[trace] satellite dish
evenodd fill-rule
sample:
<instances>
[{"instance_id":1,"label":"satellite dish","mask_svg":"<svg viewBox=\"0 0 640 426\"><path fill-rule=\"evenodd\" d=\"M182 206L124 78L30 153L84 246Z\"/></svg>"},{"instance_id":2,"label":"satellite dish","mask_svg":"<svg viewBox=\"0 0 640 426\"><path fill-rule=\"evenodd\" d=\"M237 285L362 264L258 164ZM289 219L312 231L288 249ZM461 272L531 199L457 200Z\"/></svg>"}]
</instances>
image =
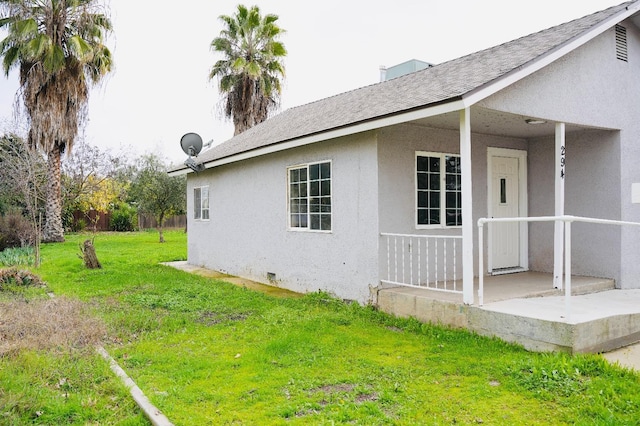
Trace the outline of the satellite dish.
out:
<instances>
[{"instance_id":1,"label":"satellite dish","mask_svg":"<svg viewBox=\"0 0 640 426\"><path fill-rule=\"evenodd\" d=\"M180 144L182 149L186 154L190 156L197 156L201 151L203 146L203 142L201 137L197 133L187 133L181 137Z\"/></svg>"},{"instance_id":2,"label":"satellite dish","mask_svg":"<svg viewBox=\"0 0 640 426\"><path fill-rule=\"evenodd\" d=\"M204 164L197 164L192 157L196 157L201 151L203 147L203 143L202 139L198 134L194 133L187 133L181 137L180 143L182 150L190 157L183 163L187 166L196 172L204 171Z\"/></svg>"}]
</instances>

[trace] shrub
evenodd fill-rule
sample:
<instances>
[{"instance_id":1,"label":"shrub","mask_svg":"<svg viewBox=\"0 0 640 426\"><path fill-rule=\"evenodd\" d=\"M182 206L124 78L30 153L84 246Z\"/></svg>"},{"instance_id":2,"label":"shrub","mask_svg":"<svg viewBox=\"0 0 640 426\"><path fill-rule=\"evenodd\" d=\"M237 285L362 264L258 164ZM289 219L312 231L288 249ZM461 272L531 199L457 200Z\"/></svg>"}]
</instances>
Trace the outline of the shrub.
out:
<instances>
[{"instance_id":1,"label":"shrub","mask_svg":"<svg viewBox=\"0 0 640 426\"><path fill-rule=\"evenodd\" d=\"M44 283L40 277L28 271L14 268L10 268L8 269L0 269L0 291L10 286L44 286Z\"/></svg>"},{"instance_id":2,"label":"shrub","mask_svg":"<svg viewBox=\"0 0 640 426\"><path fill-rule=\"evenodd\" d=\"M30 222L25 217L20 214L14 213L10 213L4 216L0 216L0 251L1 251L7 248L22 247L29 245L33 245L35 241L35 236L33 228Z\"/></svg>"},{"instance_id":3,"label":"shrub","mask_svg":"<svg viewBox=\"0 0 640 426\"><path fill-rule=\"evenodd\" d=\"M75 221L74 214L75 206L64 206L62 213L62 221L63 229L67 232L75 232L74 228L75 226Z\"/></svg>"},{"instance_id":4,"label":"shrub","mask_svg":"<svg viewBox=\"0 0 640 426\"><path fill-rule=\"evenodd\" d=\"M113 231L124 232L135 231L136 229L137 210L133 207L126 203L120 203L112 210L109 227Z\"/></svg>"}]
</instances>

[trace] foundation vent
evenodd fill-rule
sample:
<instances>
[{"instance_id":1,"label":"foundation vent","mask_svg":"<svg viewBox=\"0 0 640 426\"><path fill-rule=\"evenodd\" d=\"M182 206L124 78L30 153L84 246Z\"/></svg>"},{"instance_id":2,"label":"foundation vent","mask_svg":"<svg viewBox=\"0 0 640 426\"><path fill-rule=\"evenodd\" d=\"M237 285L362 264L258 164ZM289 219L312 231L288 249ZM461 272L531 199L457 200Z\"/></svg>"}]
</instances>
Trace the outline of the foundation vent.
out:
<instances>
[{"instance_id":1,"label":"foundation vent","mask_svg":"<svg viewBox=\"0 0 640 426\"><path fill-rule=\"evenodd\" d=\"M626 28L620 25L616 25L615 28L616 52L617 59L628 62L627 45L627 35Z\"/></svg>"}]
</instances>

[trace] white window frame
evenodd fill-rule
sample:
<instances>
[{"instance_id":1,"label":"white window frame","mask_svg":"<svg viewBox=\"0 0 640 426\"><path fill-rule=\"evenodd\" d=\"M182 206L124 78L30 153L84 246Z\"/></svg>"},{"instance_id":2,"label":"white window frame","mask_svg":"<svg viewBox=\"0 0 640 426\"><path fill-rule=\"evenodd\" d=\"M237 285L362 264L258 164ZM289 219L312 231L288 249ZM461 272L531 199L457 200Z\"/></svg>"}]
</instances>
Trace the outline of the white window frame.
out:
<instances>
[{"instance_id":1,"label":"white window frame","mask_svg":"<svg viewBox=\"0 0 640 426\"><path fill-rule=\"evenodd\" d=\"M287 223L289 231L304 232L331 233L333 228L333 191L332 187L333 173L332 160L321 161L306 163L287 167L287 176L286 180L287 184ZM317 198L329 198L329 203L328 205L329 211L321 212L311 212L312 208L308 202L312 197L309 193L309 189L307 189L306 196L300 198L306 198L307 202L305 208L307 212L292 212L292 192L291 171L295 170L306 169L306 180L307 188L310 187L310 180L309 168L314 165L320 165L324 164L329 164L329 179L323 179L321 177L320 181L325 180L329 180L329 196L318 195ZM311 228L312 217L315 213L320 216L329 216L330 220L329 229L317 229ZM292 214L302 215L306 214L306 226L295 226L292 222ZM326 205L320 205L320 208L326 208ZM319 218L321 225L323 220Z\"/></svg>"},{"instance_id":2,"label":"white window frame","mask_svg":"<svg viewBox=\"0 0 640 426\"><path fill-rule=\"evenodd\" d=\"M210 220L210 206L209 185L194 187L194 220L199 221L206 221ZM198 192L199 193L199 197L195 194Z\"/></svg>"},{"instance_id":3,"label":"white window frame","mask_svg":"<svg viewBox=\"0 0 640 426\"><path fill-rule=\"evenodd\" d=\"M414 190L415 202L414 206L415 222L416 229L461 229L463 225L447 225L446 220L446 200L447 192L446 183L446 167L445 162L447 157L457 157L461 162L461 156L457 153L429 152L422 151L416 151L414 158ZM419 215L418 211L419 207L418 184L418 157L433 157L440 158L440 200L439 208L440 212L440 224L419 224Z\"/></svg>"}]
</instances>

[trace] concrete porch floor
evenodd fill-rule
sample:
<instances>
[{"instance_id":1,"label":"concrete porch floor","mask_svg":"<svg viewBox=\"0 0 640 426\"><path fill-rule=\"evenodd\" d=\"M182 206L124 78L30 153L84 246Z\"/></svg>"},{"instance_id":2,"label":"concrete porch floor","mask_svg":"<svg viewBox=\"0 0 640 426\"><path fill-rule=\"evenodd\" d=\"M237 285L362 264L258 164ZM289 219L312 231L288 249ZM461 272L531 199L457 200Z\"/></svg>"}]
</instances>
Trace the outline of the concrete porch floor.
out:
<instances>
[{"instance_id":1,"label":"concrete porch floor","mask_svg":"<svg viewBox=\"0 0 640 426\"><path fill-rule=\"evenodd\" d=\"M483 335L499 337L504 340L520 344L529 350L542 351L590 352L594 353L610 351L640 341L640 290L615 290L613 280L585 277L572 277L571 315L567 316L564 295L558 290L552 289L552 275L532 271L484 278L484 306L477 306L477 280L475 292L475 304L471 306L462 304L462 295L407 287L396 287L379 290L377 305L383 311L399 316L414 317L418 320L469 329Z\"/></svg>"},{"instance_id":2,"label":"concrete porch floor","mask_svg":"<svg viewBox=\"0 0 640 426\"><path fill-rule=\"evenodd\" d=\"M507 300L548 296L561 296L563 292L552 287L552 275L548 273L534 272L530 271L492 276L486 276L484 280L484 304ZM577 276L572 276L572 294L575 295L591 293L615 289L615 283L611 279ZM392 287L381 291L388 291L425 296L439 300L453 302L462 304L462 294L438 291L412 287ZM474 280L474 304L478 304L478 279L477 276Z\"/></svg>"}]
</instances>

